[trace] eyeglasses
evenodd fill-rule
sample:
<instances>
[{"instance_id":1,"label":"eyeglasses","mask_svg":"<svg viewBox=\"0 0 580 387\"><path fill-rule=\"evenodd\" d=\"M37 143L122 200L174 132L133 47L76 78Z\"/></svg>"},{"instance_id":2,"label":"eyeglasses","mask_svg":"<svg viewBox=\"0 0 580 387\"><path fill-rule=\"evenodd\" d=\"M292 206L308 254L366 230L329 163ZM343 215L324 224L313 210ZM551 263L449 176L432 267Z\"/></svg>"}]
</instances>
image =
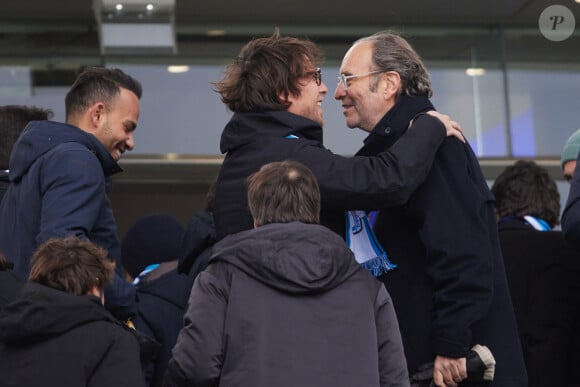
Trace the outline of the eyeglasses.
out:
<instances>
[{"instance_id":1,"label":"eyeglasses","mask_svg":"<svg viewBox=\"0 0 580 387\"><path fill-rule=\"evenodd\" d=\"M320 86L322 82L321 68L316 68L315 71L307 73L309 74L307 75L313 75L314 81L316 82L317 86Z\"/></svg>"},{"instance_id":2,"label":"eyeglasses","mask_svg":"<svg viewBox=\"0 0 580 387\"><path fill-rule=\"evenodd\" d=\"M356 78L361 77L367 76L384 72L385 71L379 70L368 72L366 73L349 75L341 74L338 77L338 84L343 86L345 90L348 90L348 80Z\"/></svg>"}]
</instances>

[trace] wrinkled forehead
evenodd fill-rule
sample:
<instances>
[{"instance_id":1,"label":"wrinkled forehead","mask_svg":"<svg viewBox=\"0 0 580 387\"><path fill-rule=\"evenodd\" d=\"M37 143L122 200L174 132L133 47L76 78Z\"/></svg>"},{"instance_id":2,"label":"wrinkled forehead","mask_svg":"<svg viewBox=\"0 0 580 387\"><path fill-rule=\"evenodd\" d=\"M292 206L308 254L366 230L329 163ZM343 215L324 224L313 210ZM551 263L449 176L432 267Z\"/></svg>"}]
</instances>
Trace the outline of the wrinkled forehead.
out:
<instances>
[{"instance_id":1,"label":"wrinkled forehead","mask_svg":"<svg viewBox=\"0 0 580 387\"><path fill-rule=\"evenodd\" d=\"M373 46L372 42L363 41L354 44L346 53L341 64L340 73L348 75L353 74L370 71L372 69L374 69L372 60Z\"/></svg>"}]
</instances>

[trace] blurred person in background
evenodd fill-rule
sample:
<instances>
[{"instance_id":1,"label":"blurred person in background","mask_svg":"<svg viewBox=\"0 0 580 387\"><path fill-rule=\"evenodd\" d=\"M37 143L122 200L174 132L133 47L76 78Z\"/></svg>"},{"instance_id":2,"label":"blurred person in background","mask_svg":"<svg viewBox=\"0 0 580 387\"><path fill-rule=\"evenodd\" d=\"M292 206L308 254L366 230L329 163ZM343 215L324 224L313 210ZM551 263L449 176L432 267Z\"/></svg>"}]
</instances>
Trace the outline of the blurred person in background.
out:
<instances>
[{"instance_id":1,"label":"blurred person in background","mask_svg":"<svg viewBox=\"0 0 580 387\"><path fill-rule=\"evenodd\" d=\"M577 386L579 374L576 367L580 359L580 308L580 262L577 248L565 241L561 232L553 229L559 224L560 196L555 182L546 169L537 165L534 161L520 160L505 169L494 181L492 191L495 196L501 247L529 380L529 387L563 386L568 387Z\"/></svg>"},{"instance_id":2,"label":"blurred person in background","mask_svg":"<svg viewBox=\"0 0 580 387\"><path fill-rule=\"evenodd\" d=\"M0 204L9 184L9 161L11 152L13 147L21 133L30 121L47 120L53 116L53 111L33 106L12 105L0 106L0 199Z\"/></svg>"}]
</instances>

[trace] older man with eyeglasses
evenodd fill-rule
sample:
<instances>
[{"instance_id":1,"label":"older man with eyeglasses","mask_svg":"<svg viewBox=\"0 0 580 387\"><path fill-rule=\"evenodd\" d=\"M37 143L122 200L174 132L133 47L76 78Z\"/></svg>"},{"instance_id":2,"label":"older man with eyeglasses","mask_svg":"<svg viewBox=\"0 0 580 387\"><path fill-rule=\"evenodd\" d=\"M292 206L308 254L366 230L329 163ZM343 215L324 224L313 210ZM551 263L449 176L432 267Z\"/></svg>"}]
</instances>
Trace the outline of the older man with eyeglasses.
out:
<instances>
[{"instance_id":1,"label":"older man with eyeglasses","mask_svg":"<svg viewBox=\"0 0 580 387\"><path fill-rule=\"evenodd\" d=\"M433 165L425 180L403 205L381 210L375 219L374 230L378 239L395 268L379 276L392 296L399 322L410 376L433 363L433 380L437 386L456 386L489 385L507 387L527 387L527 380L497 234L492 195L483 176L476 157L468 144L448 137L437 151ZM373 156L396 148L405 136L416 131L408 122L434 108L429 99L433 93L427 71L419 56L403 38L386 31L356 41L343 58L334 98L342 103L347 126L370 132L357 156ZM497 362L493 384L473 381L466 368L466 356L476 343L489 347ZM426 136L430 133L427 125L421 128Z\"/></svg>"}]
</instances>

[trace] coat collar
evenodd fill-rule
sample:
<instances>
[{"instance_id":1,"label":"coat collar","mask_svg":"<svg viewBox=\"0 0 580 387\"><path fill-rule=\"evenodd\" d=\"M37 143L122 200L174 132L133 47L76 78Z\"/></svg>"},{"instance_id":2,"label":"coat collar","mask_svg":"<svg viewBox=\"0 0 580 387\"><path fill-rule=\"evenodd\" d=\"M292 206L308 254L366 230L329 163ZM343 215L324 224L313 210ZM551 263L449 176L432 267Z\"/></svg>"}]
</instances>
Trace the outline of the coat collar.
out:
<instances>
[{"instance_id":1,"label":"coat collar","mask_svg":"<svg viewBox=\"0 0 580 387\"><path fill-rule=\"evenodd\" d=\"M257 111L253 112L235 113L222 132L220 147L222 153L226 153L241 146L258 141L262 141L266 138L271 137L276 137L280 138L292 136L301 137L320 142L322 142L322 127L315 122L302 116L285 111Z\"/></svg>"},{"instance_id":2,"label":"coat collar","mask_svg":"<svg viewBox=\"0 0 580 387\"><path fill-rule=\"evenodd\" d=\"M435 110L428 98L424 96L417 96L411 97L404 95L399 98L395 105L387 112L364 141L364 147L356 154L366 156L373 155L393 145L404 133L407 129L410 121L419 114L431 110Z\"/></svg>"}]
</instances>

